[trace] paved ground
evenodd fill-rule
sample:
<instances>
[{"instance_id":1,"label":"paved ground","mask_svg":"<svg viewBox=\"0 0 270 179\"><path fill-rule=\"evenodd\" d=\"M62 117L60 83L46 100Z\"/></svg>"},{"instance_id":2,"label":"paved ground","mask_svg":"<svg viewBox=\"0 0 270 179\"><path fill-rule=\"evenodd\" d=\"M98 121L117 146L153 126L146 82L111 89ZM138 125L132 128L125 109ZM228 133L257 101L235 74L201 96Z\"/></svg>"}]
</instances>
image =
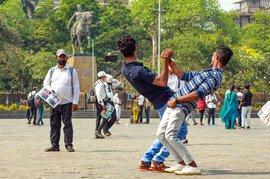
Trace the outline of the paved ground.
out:
<instances>
[{"instance_id":1,"label":"paved ground","mask_svg":"<svg viewBox=\"0 0 270 179\"><path fill-rule=\"evenodd\" d=\"M115 125L111 131L114 135L104 140L96 140L93 136L95 121L92 119L74 119L74 147L77 152L69 153L63 148L63 134L61 137L61 152L49 153L44 152L45 148L50 146L49 137L49 121L45 118L45 125L41 127L27 125L26 120L18 119L8 120L0 119L0 178L18 178L22 179L37 178L64 178L62 179L88 178L101 179L106 178L121 179L142 178L147 179L153 178L157 179L172 178L253 178L270 178L270 128L265 126L259 119L252 119L252 123L251 130L225 130L223 125L218 121L216 127L190 125L188 137L189 141L188 148L193 155L203 172L202 176L177 176L173 174L151 172L138 170L137 165L143 152L148 148L154 139L158 123L158 119L152 119L151 124L129 125L127 119L121 119L121 125ZM174 164L172 158L169 158L165 164Z\"/></svg>"}]
</instances>

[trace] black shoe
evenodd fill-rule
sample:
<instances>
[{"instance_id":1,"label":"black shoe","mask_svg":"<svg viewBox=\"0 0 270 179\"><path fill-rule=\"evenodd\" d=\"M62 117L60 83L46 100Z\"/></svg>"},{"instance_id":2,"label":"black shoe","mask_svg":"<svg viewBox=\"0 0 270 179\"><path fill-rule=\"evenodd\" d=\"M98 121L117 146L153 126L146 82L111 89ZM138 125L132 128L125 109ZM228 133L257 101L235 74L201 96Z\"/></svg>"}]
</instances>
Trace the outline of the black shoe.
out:
<instances>
[{"instance_id":1,"label":"black shoe","mask_svg":"<svg viewBox=\"0 0 270 179\"><path fill-rule=\"evenodd\" d=\"M247 129L250 129L250 126L248 126Z\"/></svg>"},{"instance_id":2,"label":"black shoe","mask_svg":"<svg viewBox=\"0 0 270 179\"><path fill-rule=\"evenodd\" d=\"M67 151L70 152L75 152L75 151L73 147L74 146L68 145L66 148Z\"/></svg>"},{"instance_id":3,"label":"black shoe","mask_svg":"<svg viewBox=\"0 0 270 179\"><path fill-rule=\"evenodd\" d=\"M46 151L44 152L51 152L60 151L60 149L56 147L53 147L53 146L44 150Z\"/></svg>"},{"instance_id":4,"label":"black shoe","mask_svg":"<svg viewBox=\"0 0 270 179\"><path fill-rule=\"evenodd\" d=\"M96 131L95 133L95 137L98 139L104 139L105 138L100 132Z\"/></svg>"}]
</instances>

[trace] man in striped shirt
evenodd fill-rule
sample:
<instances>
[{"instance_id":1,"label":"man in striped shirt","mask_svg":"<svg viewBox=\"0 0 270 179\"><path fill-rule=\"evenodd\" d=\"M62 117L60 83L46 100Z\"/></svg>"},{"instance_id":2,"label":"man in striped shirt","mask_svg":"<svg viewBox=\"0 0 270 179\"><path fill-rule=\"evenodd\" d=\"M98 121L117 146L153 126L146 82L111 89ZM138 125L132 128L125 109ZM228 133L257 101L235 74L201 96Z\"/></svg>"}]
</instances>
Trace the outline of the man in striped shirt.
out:
<instances>
[{"instance_id":1,"label":"man in striped shirt","mask_svg":"<svg viewBox=\"0 0 270 179\"><path fill-rule=\"evenodd\" d=\"M192 175L196 175L201 174L201 170L198 167L193 158L187 149L183 144L177 137L177 133L184 120L189 113L193 111L196 107L196 100L201 99L215 90L220 87L222 79L222 75L223 69L229 61L233 53L229 47L222 46L217 48L212 58L211 64L211 68L207 70L199 72L183 72L175 63L171 58L172 51L166 55L166 59L169 60L169 64L172 69L179 79L189 82L177 93L176 93L172 99L168 101L167 106L168 106L164 113L163 117L157 131L157 137L159 140L167 149L170 152L177 162L175 166L165 169L165 171L177 174Z\"/></svg>"}]
</instances>

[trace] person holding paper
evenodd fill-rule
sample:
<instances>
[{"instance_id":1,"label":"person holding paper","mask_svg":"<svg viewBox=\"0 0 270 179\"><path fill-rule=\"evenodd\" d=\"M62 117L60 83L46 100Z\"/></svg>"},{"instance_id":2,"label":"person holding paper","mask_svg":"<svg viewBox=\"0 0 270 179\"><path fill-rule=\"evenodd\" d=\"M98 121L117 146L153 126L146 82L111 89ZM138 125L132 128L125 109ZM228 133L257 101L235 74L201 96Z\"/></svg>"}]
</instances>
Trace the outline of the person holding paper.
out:
<instances>
[{"instance_id":1,"label":"person holding paper","mask_svg":"<svg viewBox=\"0 0 270 179\"><path fill-rule=\"evenodd\" d=\"M51 147L44 150L47 152L60 151L59 145L61 125L61 119L64 125L64 139L65 147L68 152L74 152L73 144L73 133L72 116L72 112L76 111L78 110L79 94L80 90L79 86L79 82L77 72L74 68L70 67L67 63L68 58L66 50L59 49L56 54L57 65L49 70L47 74L43 83L44 87L45 87L58 96L60 100L58 104L55 108L52 108L50 119L50 123L51 129L50 133Z\"/></svg>"}]
</instances>

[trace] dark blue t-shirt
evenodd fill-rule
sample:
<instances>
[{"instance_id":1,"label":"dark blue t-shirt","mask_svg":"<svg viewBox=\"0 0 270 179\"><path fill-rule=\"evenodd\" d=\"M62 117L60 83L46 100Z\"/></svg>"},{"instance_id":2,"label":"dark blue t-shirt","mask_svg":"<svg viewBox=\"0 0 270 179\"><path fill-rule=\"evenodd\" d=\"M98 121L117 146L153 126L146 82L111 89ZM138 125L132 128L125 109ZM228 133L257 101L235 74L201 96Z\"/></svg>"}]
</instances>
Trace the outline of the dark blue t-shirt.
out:
<instances>
[{"instance_id":1,"label":"dark blue t-shirt","mask_svg":"<svg viewBox=\"0 0 270 179\"><path fill-rule=\"evenodd\" d=\"M147 68L143 66L143 64L139 62L132 62L127 64L123 64L121 69L122 73L125 77L138 92L145 97L153 104L155 109L157 109L165 105L170 98L171 97L172 97L174 93L173 92L168 86L164 87L159 86L152 84L156 76L156 75Z\"/></svg>"}]
</instances>

